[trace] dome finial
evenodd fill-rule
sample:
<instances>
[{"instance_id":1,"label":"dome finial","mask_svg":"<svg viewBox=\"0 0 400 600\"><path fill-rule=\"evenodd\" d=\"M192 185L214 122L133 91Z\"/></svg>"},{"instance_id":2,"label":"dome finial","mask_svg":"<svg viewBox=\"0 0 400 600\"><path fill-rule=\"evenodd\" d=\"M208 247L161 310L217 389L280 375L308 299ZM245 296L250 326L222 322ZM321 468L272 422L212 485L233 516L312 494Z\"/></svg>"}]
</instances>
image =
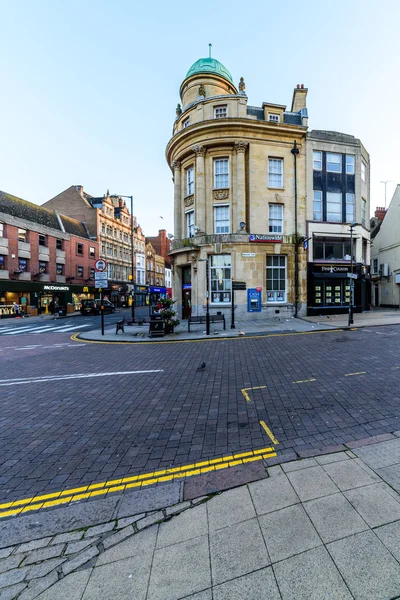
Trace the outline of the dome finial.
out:
<instances>
[{"instance_id":1,"label":"dome finial","mask_svg":"<svg viewBox=\"0 0 400 600\"><path fill-rule=\"evenodd\" d=\"M209 58L211 58L211 51L212 45L213 44L209 43Z\"/></svg>"}]
</instances>

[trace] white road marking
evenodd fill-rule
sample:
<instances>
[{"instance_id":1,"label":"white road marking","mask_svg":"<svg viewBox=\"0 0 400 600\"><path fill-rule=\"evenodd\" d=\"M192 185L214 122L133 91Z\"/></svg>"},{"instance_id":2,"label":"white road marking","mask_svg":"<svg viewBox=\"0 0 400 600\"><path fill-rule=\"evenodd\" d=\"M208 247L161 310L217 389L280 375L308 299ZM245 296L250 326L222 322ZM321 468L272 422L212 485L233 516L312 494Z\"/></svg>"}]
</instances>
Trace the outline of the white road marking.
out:
<instances>
[{"instance_id":1,"label":"white road marking","mask_svg":"<svg viewBox=\"0 0 400 600\"><path fill-rule=\"evenodd\" d=\"M34 328L30 327L30 328L24 330L22 333L33 333L42 332L54 329L54 327L50 326L44 326L46 327ZM15 331L6 332L1 335L17 335L21 333L21 331L19 330L13 330Z\"/></svg>"},{"instance_id":2,"label":"white road marking","mask_svg":"<svg viewBox=\"0 0 400 600\"><path fill-rule=\"evenodd\" d=\"M75 329L79 329L91 326L89 324L85 324L83 325L79 325L71 326L65 327L67 326L57 327L56 330L59 331L67 331Z\"/></svg>"},{"instance_id":3,"label":"white road marking","mask_svg":"<svg viewBox=\"0 0 400 600\"><path fill-rule=\"evenodd\" d=\"M91 373L83 374L58 375L52 376L22 378L0 380L0 386L6 386L28 384L42 382L77 379L113 376L118 375L122 375L143 374L164 372L160 369L158 370L144 370L120 372Z\"/></svg>"}]
</instances>

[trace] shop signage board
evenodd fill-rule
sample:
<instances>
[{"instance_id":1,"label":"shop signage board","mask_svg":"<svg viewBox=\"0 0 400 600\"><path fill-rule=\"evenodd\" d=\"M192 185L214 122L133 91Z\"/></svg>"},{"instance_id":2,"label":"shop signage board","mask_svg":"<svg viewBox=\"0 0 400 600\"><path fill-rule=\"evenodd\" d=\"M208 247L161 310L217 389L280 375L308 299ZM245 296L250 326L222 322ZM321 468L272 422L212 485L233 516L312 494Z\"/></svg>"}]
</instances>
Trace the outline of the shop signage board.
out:
<instances>
[{"instance_id":1,"label":"shop signage board","mask_svg":"<svg viewBox=\"0 0 400 600\"><path fill-rule=\"evenodd\" d=\"M237 291L240 290L246 290L246 282L232 281L232 284L233 290Z\"/></svg>"},{"instance_id":2,"label":"shop signage board","mask_svg":"<svg viewBox=\"0 0 400 600\"><path fill-rule=\"evenodd\" d=\"M102 259L98 259L95 263L95 270L98 272L102 272L106 271L107 265L106 261Z\"/></svg>"},{"instance_id":3,"label":"shop signage board","mask_svg":"<svg viewBox=\"0 0 400 600\"><path fill-rule=\"evenodd\" d=\"M249 237L249 242L264 243L282 243L283 237L282 235L269 234L251 234Z\"/></svg>"}]
</instances>

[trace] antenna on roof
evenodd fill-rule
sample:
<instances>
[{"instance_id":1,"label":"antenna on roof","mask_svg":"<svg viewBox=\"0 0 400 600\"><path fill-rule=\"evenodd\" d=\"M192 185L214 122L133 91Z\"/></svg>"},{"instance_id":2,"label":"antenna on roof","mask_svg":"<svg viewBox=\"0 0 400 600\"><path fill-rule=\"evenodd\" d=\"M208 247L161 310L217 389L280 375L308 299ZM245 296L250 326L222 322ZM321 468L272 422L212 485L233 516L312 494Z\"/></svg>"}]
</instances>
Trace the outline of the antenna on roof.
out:
<instances>
[{"instance_id":1,"label":"antenna on roof","mask_svg":"<svg viewBox=\"0 0 400 600\"><path fill-rule=\"evenodd\" d=\"M212 45L213 44L209 43L209 58L211 58L211 51Z\"/></svg>"}]
</instances>

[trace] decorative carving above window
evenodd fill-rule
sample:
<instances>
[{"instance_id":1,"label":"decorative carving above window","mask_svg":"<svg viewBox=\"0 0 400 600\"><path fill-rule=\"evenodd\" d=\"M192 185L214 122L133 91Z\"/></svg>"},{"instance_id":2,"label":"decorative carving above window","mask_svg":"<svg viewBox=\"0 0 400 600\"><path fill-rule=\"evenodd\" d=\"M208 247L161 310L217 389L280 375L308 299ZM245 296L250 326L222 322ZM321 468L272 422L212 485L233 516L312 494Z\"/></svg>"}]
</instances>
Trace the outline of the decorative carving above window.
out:
<instances>
[{"instance_id":1,"label":"decorative carving above window","mask_svg":"<svg viewBox=\"0 0 400 600\"><path fill-rule=\"evenodd\" d=\"M229 198L229 189L215 189L217 190L213 190L213 199L216 200L225 200Z\"/></svg>"},{"instance_id":2,"label":"decorative carving above window","mask_svg":"<svg viewBox=\"0 0 400 600\"><path fill-rule=\"evenodd\" d=\"M185 207L189 207L193 205L194 203L194 194L187 196L184 199L184 203Z\"/></svg>"}]
</instances>

